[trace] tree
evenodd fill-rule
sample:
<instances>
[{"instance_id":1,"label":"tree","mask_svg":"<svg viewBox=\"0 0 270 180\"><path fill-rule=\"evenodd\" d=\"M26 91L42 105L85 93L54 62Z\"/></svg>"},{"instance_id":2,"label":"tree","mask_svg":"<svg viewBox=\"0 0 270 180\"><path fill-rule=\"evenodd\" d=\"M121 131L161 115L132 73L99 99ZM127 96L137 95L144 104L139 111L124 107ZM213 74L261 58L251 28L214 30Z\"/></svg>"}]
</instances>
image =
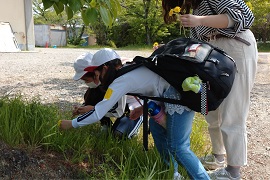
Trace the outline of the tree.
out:
<instances>
[{"instance_id":1,"label":"tree","mask_svg":"<svg viewBox=\"0 0 270 180\"><path fill-rule=\"evenodd\" d=\"M178 27L174 26L177 24L165 25L163 20L162 15L161 1L153 0L127 0L123 2L122 1L121 5L123 9L119 14L116 22L113 24L112 29L111 37L117 46L125 46L129 44L143 44L152 45L156 41L160 42L165 41L166 37L173 35L176 31L178 37L180 36ZM172 30L173 33L169 32L169 29L174 29L178 28L178 30Z\"/></svg>"},{"instance_id":2,"label":"tree","mask_svg":"<svg viewBox=\"0 0 270 180\"><path fill-rule=\"evenodd\" d=\"M125 14L127 22L129 22L131 27L130 31L137 36L133 38L136 40L135 41L149 45L150 45L155 41L157 40L158 36L162 38L168 31L163 22L162 16L161 13L161 1L153 0L133 0L131 1L125 1L125 5L123 2L123 6L125 7ZM159 33L161 29L164 34Z\"/></svg>"},{"instance_id":3,"label":"tree","mask_svg":"<svg viewBox=\"0 0 270 180\"><path fill-rule=\"evenodd\" d=\"M82 21L81 18L81 17L77 12L77 14L73 16L70 20L67 21L67 26L69 30L69 34L68 39L69 43L75 45L80 45L82 40L82 37L86 29L86 27Z\"/></svg>"},{"instance_id":4,"label":"tree","mask_svg":"<svg viewBox=\"0 0 270 180\"><path fill-rule=\"evenodd\" d=\"M145 44L150 45L156 41L160 42L162 41L166 42L174 38L182 36L179 30L179 23L165 25L162 16L161 0L88 0L42 0L45 9L52 7L55 9L56 13L60 14L65 10L69 20L75 12L80 12L81 16L86 27L90 23L90 27L96 35L98 44L103 45L113 44L112 41L118 46L125 46L131 44Z\"/></svg>"},{"instance_id":5,"label":"tree","mask_svg":"<svg viewBox=\"0 0 270 180\"><path fill-rule=\"evenodd\" d=\"M53 7L57 14L61 14L65 11L66 17L67 15L68 22L74 35L75 31L75 25L81 25L82 29L81 30L87 29L87 31L95 32L97 39L97 43L103 45L108 44L108 27L111 27L116 18L118 13L121 9L120 5L118 0L42 0L44 9L48 9ZM74 38L70 39L70 42L76 45L78 44L82 35L84 31L80 32L76 39L73 39L77 36L73 36ZM76 14L81 16L79 17L84 21L80 23L82 24L77 24L78 20ZM90 24L92 26L87 26Z\"/></svg>"},{"instance_id":6,"label":"tree","mask_svg":"<svg viewBox=\"0 0 270 180\"><path fill-rule=\"evenodd\" d=\"M97 21L99 16L106 26L111 26L112 24L115 20L117 16L118 12L121 8L118 0L42 0L44 8L45 9L52 7L54 8L57 14L63 13L64 9L67 15L68 19L71 19L77 12L81 12L82 18L84 22L85 25L91 24Z\"/></svg>"},{"instance_id":7,"label":"tree","mask_svg":"<svg viewBox=\"0 0 270 180\"><path fill-rule=\"evenodd\" d=\"M42 0L33 0L34 24L55 24L66 25L67 19L67 18L64 13L61 13L57 15L53 8L52 7L45 10L44 10L42 2Z\"/></svg>"},{"instance_id":8,"label":"tree","mask_svg":"<svg viewBox=\"0 0 270 180\"><path fill-rule=\"evenodd\" d=\"M255 19L254 23L252 27L253 32L256 38L257 39L261 40L264 42L265 42L270 39L270 4L269 0L251 0L247 2L247 3L253 12L255 17Z\"/></svg>"},{"instance_id":9,"label":"tree","mask_svg":"<svg viewBox=\"0 0 270 180\"><path fill-rule=\"evenodd\" d=\"M50 7L46 9L43 8L43 5L42 0L33 0L34 21L35 24L58 24L67 27L69 36L68 37L68 42L71 44L75 45L79 45L80 44L82 40L82 36L84 33L88 28L84 24L81 17L80 12L75 13L72 18L68 20L68 18L66 14L62 12L58 14L56 12L53 7Z\"/></svg>"},{"instance_id":10,"label":"tree","mask_svg":"<svg viewBox=\"0 0 270 180\"><path fill-rule=\"evenodd\" d=\"M123 30L118 26L122 26L127 33L120 33L126 36L129 41L128 43L145 44L149 45L158 40L162 41L163 37L170 35L167 28L163 22L161 14L161 1L157 0L129 0L121 1L121 7L119 1L121 0L52 0L42 0L45 9L50 7L54 7L55 11L59 14L65 10L69 20L75 12L81 12L82 19L85 25L91 24L93 29L97 34L97 41L102 44L105 44L109 41L110 29L112 26L115 29ZM117 33L114 29L112 33ZM175 26L172 24L171 28ZM119 42L122 40L120 38ZM117 35L113 35L114 37Z\"/></svg>"}]
</instances>

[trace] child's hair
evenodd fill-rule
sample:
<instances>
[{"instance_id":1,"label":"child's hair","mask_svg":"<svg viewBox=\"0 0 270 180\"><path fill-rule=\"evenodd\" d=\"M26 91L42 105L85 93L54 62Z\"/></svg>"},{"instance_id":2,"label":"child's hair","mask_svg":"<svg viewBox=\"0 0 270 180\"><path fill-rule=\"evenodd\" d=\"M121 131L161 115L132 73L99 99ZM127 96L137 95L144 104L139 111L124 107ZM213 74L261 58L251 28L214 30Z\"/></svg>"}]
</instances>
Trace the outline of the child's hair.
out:
<instances>
[{"instance_id":1,"label":"child's hair","mask_svg":"<svg viewBox=\"0 0 270 180\"><path fill-rule=\"evenodd\" d=\"M121 60L117 58L117 59L112 60L102 65L97 68L96 69L96 70L101 71L104 65L105 65L109 68L108 69L106 73L102 79L101 79L103 91L104 90L106 91L108 87L113 81L115 78L116 72L117 74L117 69L115 68L120 67L122 66L122 62Z\"/></svg>"},{"instance_id":2,"label":"child's hair","mask_svg":"<svg viewBox=\"0 0 270 180\"><path fill-rule=\"evenodd\" d=\"M86 77L90 77L94 78L95 74L94 72L88 72L82 76L82 78Z\"/></svg>"}]
</instances>

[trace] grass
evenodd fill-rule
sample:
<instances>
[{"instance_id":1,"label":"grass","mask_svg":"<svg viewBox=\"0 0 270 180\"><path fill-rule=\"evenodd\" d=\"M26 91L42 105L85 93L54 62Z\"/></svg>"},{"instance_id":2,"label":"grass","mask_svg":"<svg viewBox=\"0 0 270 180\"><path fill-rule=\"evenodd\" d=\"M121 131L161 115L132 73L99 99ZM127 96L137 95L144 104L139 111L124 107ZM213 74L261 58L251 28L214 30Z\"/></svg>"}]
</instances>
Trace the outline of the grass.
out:
<instances>
[{"instance_id":1,"label":"grass","mask_svg":"<svg viewBox=\"0 0 270 180\"><path fill-rule=\"evenodd\" d=\"M135 50L142 51L140 50L147 51L153 51L152 46L150 45L130 45L128 46L119 48L115 48L115 49L120 50ZM260 52L270 52L270 44L269 42L267 43L258 42L257 45L259 53ZM77 48L94 49L98 49L108 47L106 48L110 48L112 47L106 46L100 46L96 45L92 46L76 46L69 44L64 48Z\"/></svg>"},{"instance_id":2,"label":"grass","mask_svg":"<svg viewBox=\"0 0 270 180\"><path fill-rule=\"evenodd\" d=\"M257 43L258 51L261 52L270 52L270 43Z\"/></svg>"},{"instance_id":3,"label":"grass","mask_svg":"<svg viewBox=\"0 0 270 180\"><path fill-rule=\"evenodd\" d=\"M75 45L77 46L69 44L65 47L62 48L76 48L89 49L93 49L110 48L120 50L127 50L144 51L153 51L152 46L146 45L131 45L123 47L118 48L114 48L109 46L103 46L95 45L87 46Z\"/></svg>"},{"instance_id":4,"label":"grass","mask_svg":"<svg viewBox=\"0 0 270 180\"><path fill-rule=\"evenodd\" d=\"M14 98L7 98L9 97L0 98L0 140L5 142L14 147L23 145L27 147L34 148L40 147L50 151L60 152L65 156L66 160L76 164L83 164L83 167L78 174L80 174L80 178L99 179L170 179L173 175L173 168L166 168L160 158L158 153L154 147L152 137L149 135L149 151L143 151L142 132L136 137L131 140L122 141L118 141L110 135L107 137L100 134L100 126L98 123L80 128L67 131L59 131L57 124L58 119L70 118L70 112L62 112L57 106L51 105L44 105L40 103L38 99L26 100L21 96L17 96ZM193 151L198 155L202 155L208 150L207 125L201 116L197 114L193 127L191 139L191 146ZM185 171L180 168L179 171L186 175Z\"/></svg>"}]
</instances>

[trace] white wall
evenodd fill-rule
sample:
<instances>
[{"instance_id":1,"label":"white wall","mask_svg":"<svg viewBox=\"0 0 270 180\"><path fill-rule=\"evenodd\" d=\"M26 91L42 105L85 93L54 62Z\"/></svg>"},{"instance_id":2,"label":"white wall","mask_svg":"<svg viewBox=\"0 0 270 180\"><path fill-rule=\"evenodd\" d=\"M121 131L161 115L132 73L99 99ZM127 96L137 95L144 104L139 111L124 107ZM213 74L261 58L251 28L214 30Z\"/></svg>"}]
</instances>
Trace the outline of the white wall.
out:
<instances>
[{"instance_id":1,"label":"white wall","mask_svg":"<svg viewBox=\"0 0 270 180\"><path fill-rule=\"evenodd\" d=\"M32 0L0 0L0 21L4 22L8 22L10 23L19 46L21 50L34 50L35 46L34 31L33 17L32 8Z\"/></svg>"},{"instance_id":2,"label":"white wall","mask_svg":"<svg viewBox=\"0 0 270 180\"><path fill-rule=\"evenodd\" d=\"M16 40L11 28L10 24L6 22L0 22L0 52L17 52L21 51Z\"/></svg>"},{"instance_id":3,"label":"white wall","mask_svg":"<svg viewBox=\"0 0 270 180\"><path fill-rule=\"evenodd\" d=\"M48 43L47 45L50 46L50 26L48 25L34 25L35 38L35 42L36 46L43 47L47 46L46 45L46 43Z\"/></svg>"},{"instance_id":4,"label":"white wall","mask_svg":"<svg viewBox=\"0 0 270 180\"><path fill-rule=\"evenodd\" d=\"M67 45L66 38L66 31L62 30L51 29L51 44L52 46L57 45L55 46L60 46L62 47Z\"/></svg>"},{"instance_id":5,"label":"white wall","mask_svg":"<svg viewBox=\"0 0 270 180\"><path fill-rule=\"evenodd\" d=\"M47 44L49 47L54 46L60 46L62 47L67 45L66 36L66 31L64 27L63 26L55 25L34 25L35 41L36 46L42 47L46 47Z\"/></svg>"}]
</instances>

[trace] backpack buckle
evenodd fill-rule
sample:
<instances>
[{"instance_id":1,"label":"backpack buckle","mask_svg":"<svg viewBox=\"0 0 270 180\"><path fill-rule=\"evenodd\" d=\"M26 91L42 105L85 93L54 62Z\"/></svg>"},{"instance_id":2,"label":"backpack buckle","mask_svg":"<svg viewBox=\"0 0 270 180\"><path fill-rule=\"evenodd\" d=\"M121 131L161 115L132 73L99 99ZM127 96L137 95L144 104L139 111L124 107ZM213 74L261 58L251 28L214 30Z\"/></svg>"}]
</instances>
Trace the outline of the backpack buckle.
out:
<instances>
[{"instance_id":1,"label":"backpack buckle","mask_svg":"<svg viewBox=\"0 0 270 180\"><path fill-rule=\"evenodd\" d=\"M157 55L155 55L152 59L152 63L153 61L156 66L157 64Z\"/></svg>"}]
</instances>

